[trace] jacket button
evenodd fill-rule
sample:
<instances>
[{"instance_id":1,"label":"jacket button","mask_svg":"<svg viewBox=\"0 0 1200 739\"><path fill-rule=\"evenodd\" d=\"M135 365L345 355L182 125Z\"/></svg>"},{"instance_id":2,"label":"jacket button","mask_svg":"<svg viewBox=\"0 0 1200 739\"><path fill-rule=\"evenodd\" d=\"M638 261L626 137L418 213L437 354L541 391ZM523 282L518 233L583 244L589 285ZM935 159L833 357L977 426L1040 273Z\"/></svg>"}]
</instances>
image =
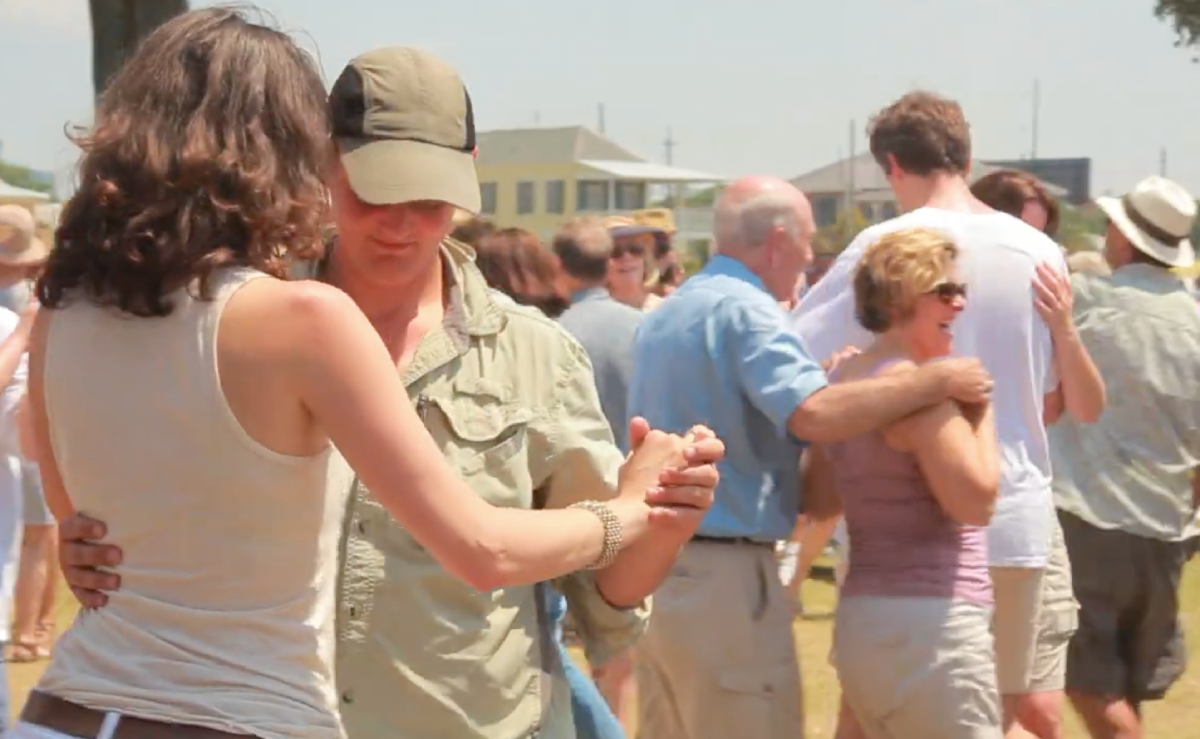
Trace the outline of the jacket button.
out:
<instances>
[{"instance_id":1,"label":"jacket button","mask_svg":"<svg viewBox=\"0 0 1200 739\"><path fill-rule=\"evenodd\" d=\"M342 693L342 702L346 704L352 704L354 701L353 693L348 690Z\"/></svg>"}]
</instances>

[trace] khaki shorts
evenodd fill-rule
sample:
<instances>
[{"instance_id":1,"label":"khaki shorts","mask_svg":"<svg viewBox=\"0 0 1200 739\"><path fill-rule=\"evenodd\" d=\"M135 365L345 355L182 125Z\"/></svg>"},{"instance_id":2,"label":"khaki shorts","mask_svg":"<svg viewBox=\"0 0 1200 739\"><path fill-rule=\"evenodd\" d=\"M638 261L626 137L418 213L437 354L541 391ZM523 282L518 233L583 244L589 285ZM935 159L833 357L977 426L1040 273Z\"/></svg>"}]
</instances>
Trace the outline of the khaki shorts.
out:
<instances>
[{"instance_id":1,"label":"khaki shorts","mask_svg":"<svg viewBox=\"0 0 1200 739\"><path fill-rule=\"evenodd\" d=\"M846 702L868 739L1001 739L1003 735L989 608L950 598L853 596L839 602L834 641L839 677Z\"/></svg>"},{"instance_id":2,"label":"khaki shorts","mask_svg":"<svg viewBox=\"0 0 1200 739\"><path fill-rule=\"evenodd\" d=\"M1030 693L1037 652L1037 637L1039 632L1045 570L1040 568L992 567L991 572L995 605L992 629L995 641L996 666L999 689L1002 695L1017 695Z\"/></svg>"},{"instance_id":3,"label":"khaki shorts","mask_svg":"<svg viewBox=\"0 0 1200 739\"><path fill-rule=\"evenodd\" d=\"M780 581L773 547L746 543L694 541L683 548L666 580L654 594L653 614L646 631L634 648L642 736L658 739L729 739L733 737L804 737L800 675L793 632L793 607Z\"/></svg>"},{"instance_id":4,"label":"khaki shorts","mask_svg":"<svg viewBox=\"0 0 1200 739\"><path fill-rule=\"evenodd\" d=\"M1035 655L1030 684L1030 692L1044 692L1063 691L1066 679L1068 646L1079 625L1079 606L1074 595L1070 562L1059 520L1054 518L1050 553L1043 583L1043 594Z\"/></svg>"}]
</instances>

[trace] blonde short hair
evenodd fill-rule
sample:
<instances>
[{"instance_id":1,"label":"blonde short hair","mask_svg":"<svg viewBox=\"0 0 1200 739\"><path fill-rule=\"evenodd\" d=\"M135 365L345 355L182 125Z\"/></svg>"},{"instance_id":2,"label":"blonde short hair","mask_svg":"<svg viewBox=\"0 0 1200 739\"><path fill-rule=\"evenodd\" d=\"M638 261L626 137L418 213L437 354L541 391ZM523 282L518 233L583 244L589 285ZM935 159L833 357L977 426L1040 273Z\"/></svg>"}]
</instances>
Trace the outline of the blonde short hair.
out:
<instances>
[{"instance_id":1,"label":"blonde short hair","mask_svg":"<svg viewBox=\"0 0 1200 739\"><path fill-rule=\"evenodd\" d=\"M944 281L960 250L945 233L925 228L912 228L886 234L868 248L861 259L854 277L856 315L860 324L869 331L878 334L911 317L918 299Z\"/></svg>"}]
</instances>

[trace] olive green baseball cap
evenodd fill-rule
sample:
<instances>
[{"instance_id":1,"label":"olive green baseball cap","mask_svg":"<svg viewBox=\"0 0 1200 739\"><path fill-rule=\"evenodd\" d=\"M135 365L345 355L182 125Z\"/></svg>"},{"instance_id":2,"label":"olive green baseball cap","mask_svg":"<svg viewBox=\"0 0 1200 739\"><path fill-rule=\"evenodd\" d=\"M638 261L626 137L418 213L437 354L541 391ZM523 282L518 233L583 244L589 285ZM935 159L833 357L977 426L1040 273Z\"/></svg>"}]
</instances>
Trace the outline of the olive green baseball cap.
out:
<instances>
[{"instance_id":1,"label":"olive green baseball cap","mask_svg":"<svg viewBox=\"0 0 1200 739\"><path fill-rule=\"evenodd\" d=\"M362 201L376 206L428 200L445 202L475 214L481 210L481 196L474 162L477 152L475 124L471 99L458 73L443 61L423 51L402 46L372 50L352 60L337 79L329 95L333 134L338 143L342 162L352 189Z\"/></svg>"}]
</instances>

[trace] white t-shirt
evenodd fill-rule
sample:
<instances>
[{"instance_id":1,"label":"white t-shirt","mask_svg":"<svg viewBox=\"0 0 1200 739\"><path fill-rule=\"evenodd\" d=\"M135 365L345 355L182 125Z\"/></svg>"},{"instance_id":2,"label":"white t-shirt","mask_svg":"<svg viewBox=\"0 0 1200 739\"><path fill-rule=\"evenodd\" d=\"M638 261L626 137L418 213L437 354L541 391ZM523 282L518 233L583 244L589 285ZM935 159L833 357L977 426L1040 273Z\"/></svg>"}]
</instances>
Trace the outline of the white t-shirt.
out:
<instances>
[{"instance_id":1,"label":"white t-shirt","mask_svg":"<svg viewBox=\"0 0 1200 739\"><path fill-rule=\"evenodd\" d=\"M22 494L20 472L19 449L15 419L15 414L27 377L27 355L23 355L11 382L0 390L0 643L9 641L12 603L19 562L21 533L23 528ZM0 342L6 340L15 330L19 322L18 314L0 306Z\"/></svg>"},{"instance_id":2,"label":"white t-shirt","mask_svg":"<svg viewBox=\"0 0 1200 739\"><path fill-rule=\"evenodd\" d=\"M1048 237L1022 221L1003 213L975 214L923 208L864 230L837 259L827 274L805 296L796 310L794 325L814 357L821 361L847 345L865 347L873 337L856 321L852 277L865 248L885 233L912 227L934 228L950 235L961 250L957 269L969 288L966 308L953 325L955 356L978 357L995 380L994 403L1002 473L1000 495L988 533L991 566L1044 567L1048 557L1053 509L1050 490L1051 472L1047 436L1043 421L1044 395L1057 387L1050 331L1035 310L1032 283L1035 266L1047 261L1066 274L1066 263L1058 246Z\"/></svg>"}]
</instances>

